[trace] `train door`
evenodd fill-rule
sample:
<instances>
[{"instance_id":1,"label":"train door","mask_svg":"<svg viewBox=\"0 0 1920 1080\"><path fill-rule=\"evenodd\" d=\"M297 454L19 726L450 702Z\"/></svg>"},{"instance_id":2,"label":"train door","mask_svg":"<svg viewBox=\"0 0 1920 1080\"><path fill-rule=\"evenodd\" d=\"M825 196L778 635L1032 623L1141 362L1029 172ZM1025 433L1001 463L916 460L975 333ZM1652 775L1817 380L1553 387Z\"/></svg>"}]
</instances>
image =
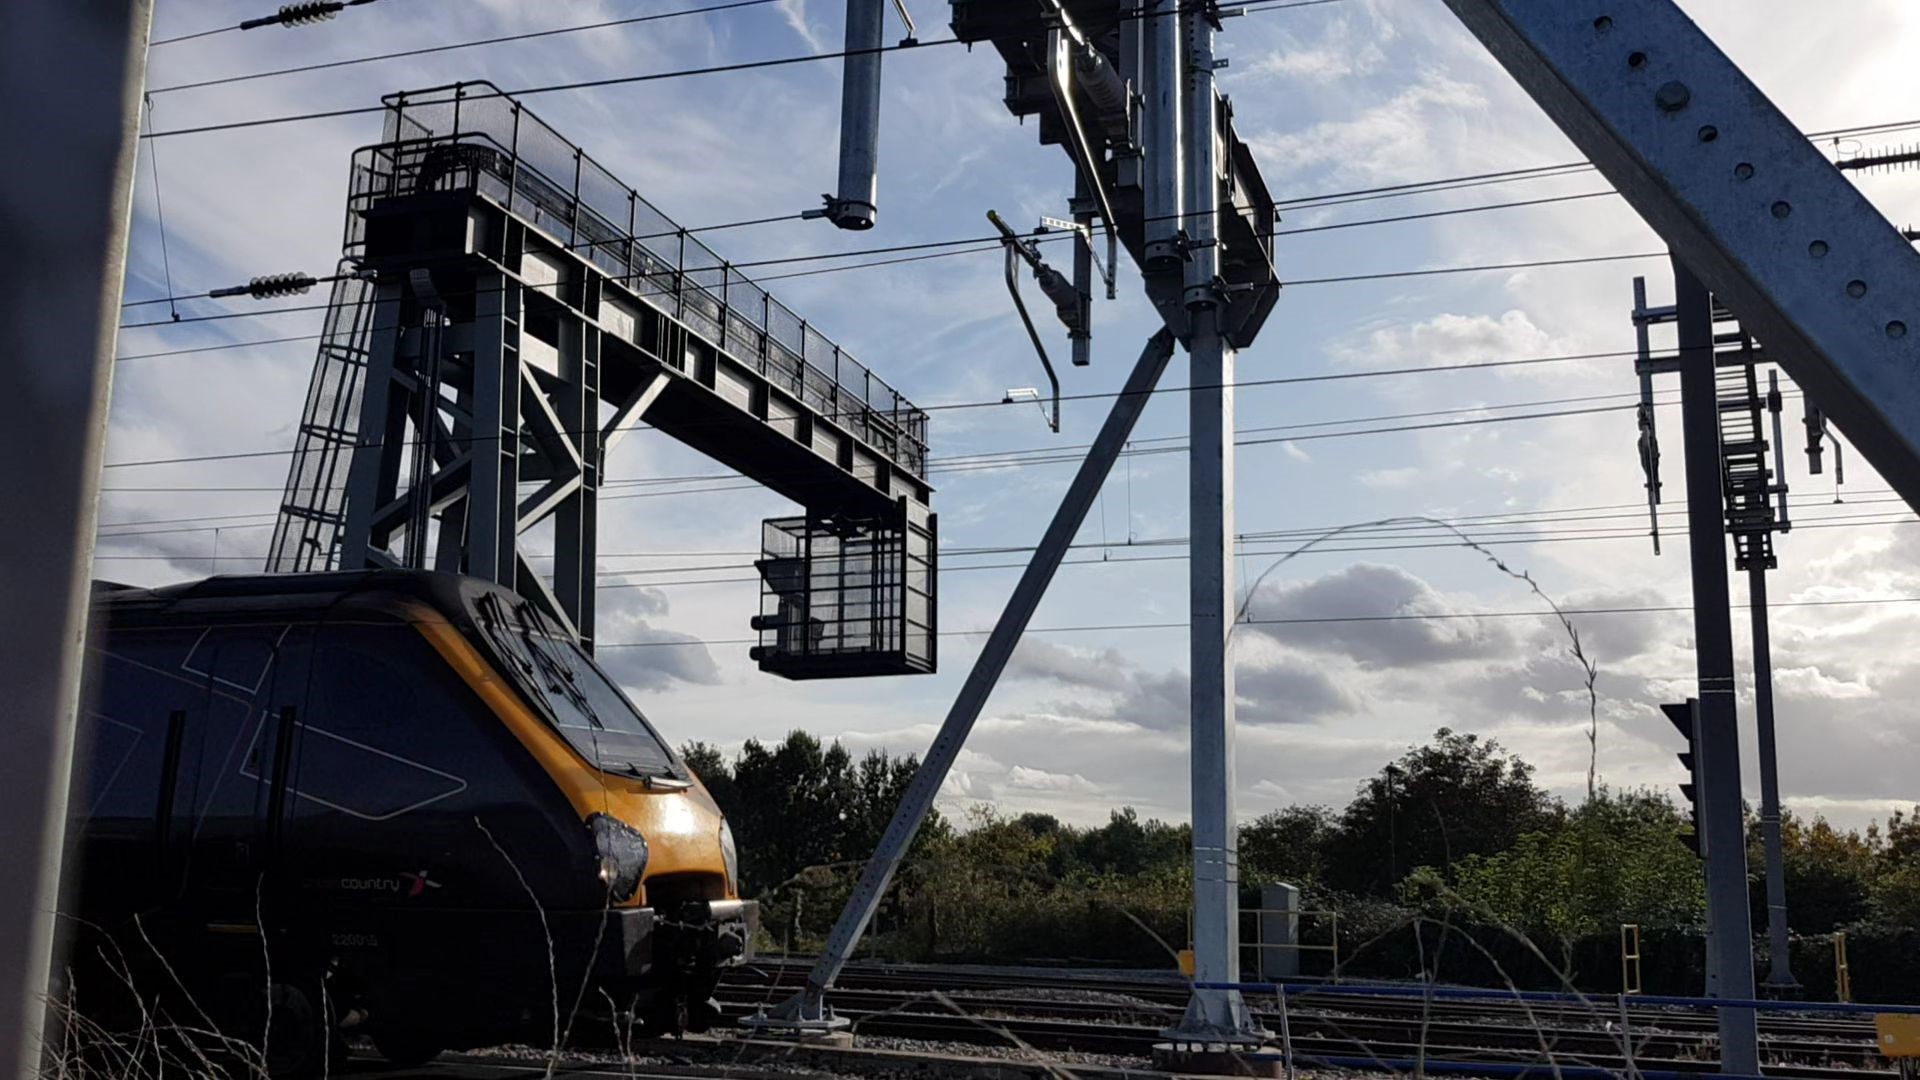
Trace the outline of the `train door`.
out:
<instances>
[{"instance_id":1,"label":"train door","mask_svg":"<svg viewBox=\"0 0 1920 1080\"><path fill-rule=\"evenodd\" d=\"M173 784L173 832L183 904L203 932L202 946L217 971L251 971L259 962L263 941L286 917L277 901L285 841L285 785L298 739L289 737L304 707L312 626L282 620L203 628L178 660L180 671L198 684L198 703L186 716Z\"/></svg>"}]
</instances>

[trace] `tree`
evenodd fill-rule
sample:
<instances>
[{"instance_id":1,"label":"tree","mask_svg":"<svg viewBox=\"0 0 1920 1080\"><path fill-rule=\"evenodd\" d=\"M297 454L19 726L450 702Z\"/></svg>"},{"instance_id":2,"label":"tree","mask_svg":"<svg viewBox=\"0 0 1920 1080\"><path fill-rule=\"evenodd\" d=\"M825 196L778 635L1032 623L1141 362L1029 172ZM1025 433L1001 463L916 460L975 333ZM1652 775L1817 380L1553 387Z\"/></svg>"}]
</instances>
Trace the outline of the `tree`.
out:
<instances>
[{"instance_id":1,"label":"tree","mask_svg":"<svg viewBox=\"0 0 1920 1080\"><path fill-rule=\"evenodd\" d=\"M1516 756L1504 756L1499 742L1441 728L1430 745L1412 748L1378 775L1363 782L1341 817L1331 859L1326 867L1328 884L1345 891L1387 897L1400 879L1418 865L1444 869L1466 856L1491 854L1507 849L1526 833L1539 831L1556 817L1556 803L1532 782L1533 768Z\"/></svg>"},{"instance_id":2,"label":"tree","mask_svg":"<svg viewBox=\"0 0 1920 1080\"><path fill-rule=\"evenodd\" d=\"M1818 815L1809 823L1788 811L1782 814L1783 875L1788 901L1787 906L1789 925L1797 933L1825 933L1864 918L1869 914L1869 897L1877 868L1872 845L1857 832L1840 832ZM1765 867L1750 848L1749 867Z\"/></svg>"},{"instance_id":3,"label":"tree","mask_svg":"<svg viewBox=\"0 0 1920 1080\"><path fill-rule=\"evenodd\" d=\"M1330 808L1322 806L1292 806L1270 812L1241 827L1239 834L1239 860L1244 878L1284 882L1300 886L1318 884L1324 879L1330 845L1336 836L1338 819Z\"/></svg>"},{"instance_id":4,"label":"tree","mask_svg":"<svg viewBox=\"0 0 1920 1080\"><path fill-rule=\"evenodd\" d=\"M1615 793L1603 788L1563 819L1549 817L1541 830L1522 835L1507 850L1461 857L1443 877L1456 899L1474 911L1533 935L1553 935L1566 939L1611 931L1624 921L1648 928L1691 928L1699 924L1704 912L1704 881L1696 858L1677 840L1685 821L1665 795L1644 791Z\"/></svg>"},{"instance_id":5,"label":"tree","mask_svg":"<svg viewBox=\"0 0 1920 1080\"><path fill-rule=\"evenodd\" d=\"M682 761L713 797L721 812L731 818L738 808L737 790L730 767L718 749L704 742L694 741L682 746L680 753Z\"/></svg>"},{"instance_id":6,"label":"tree","mask_svg":"<svg viewBox=\"0 0 1920 1080\"><path fill-rule=\"evenodd\" d=\"M837 740L827 746L805 731L795 730L774 748L749 739L730 767L716 748L696 741L681 749L681 757L707 787L730 822L739 848L744 888L759 894L811 868L863 862L873 851L919 765L913 756L897 759L873 750L857 765ZM935 810L923 822L910 855L949 831L946 823Z\"/></svg>"},{"instance_id":7,"label":"tree","mask_svg":"<svg viewBox=\"0 0 1920 1080\"><path fill-rule=\"evenodd\" d=\"M1126 876L1138 875L1152 868L1174 867L1184 864L1190 853L1191 827L1170 825L1156 819L1141 822L1135 809L1129 806L1111 812L1108 825L1081 833L1068 856L1070 870L1075 864L1098 873Z\"/></svg>"}]
</instances>

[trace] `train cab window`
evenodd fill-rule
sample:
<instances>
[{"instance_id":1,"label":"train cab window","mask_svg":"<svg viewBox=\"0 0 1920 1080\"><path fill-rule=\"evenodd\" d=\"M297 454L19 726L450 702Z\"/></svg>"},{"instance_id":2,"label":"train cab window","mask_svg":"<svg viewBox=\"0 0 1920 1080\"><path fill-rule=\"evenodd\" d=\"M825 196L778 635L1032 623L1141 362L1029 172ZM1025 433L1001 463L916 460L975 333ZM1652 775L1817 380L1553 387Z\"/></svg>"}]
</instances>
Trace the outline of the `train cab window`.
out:
<instances>
[{"instance_id":1,"label":"train cab window","mask_svg":"<svg viewBox=\"0 0 1920 1080\"><path fill-rule=\"evenodd\" d=\"M644 776L678 776L673 759L662 740L633 705L571 639L546 623L525 601L509 606L497 597L487 597L480 606L481 625L507 667L573 747L598 768Z\"/></svg>"},{"instance_id":2,"label":"train cab window","mask_svg":"<svg viewBox=\"0 0 1920 1080\"><path fill-rule=\"evenodd\" d=\"M477 746L486 748L486 720L477 703L418 634L407 626L329 625L320 636L309 695L310 708L302 724L298 772L293 784L298 814L336 812L361 821L384 821L438 802L465 790Z\"/></svg>"}]
</instances>

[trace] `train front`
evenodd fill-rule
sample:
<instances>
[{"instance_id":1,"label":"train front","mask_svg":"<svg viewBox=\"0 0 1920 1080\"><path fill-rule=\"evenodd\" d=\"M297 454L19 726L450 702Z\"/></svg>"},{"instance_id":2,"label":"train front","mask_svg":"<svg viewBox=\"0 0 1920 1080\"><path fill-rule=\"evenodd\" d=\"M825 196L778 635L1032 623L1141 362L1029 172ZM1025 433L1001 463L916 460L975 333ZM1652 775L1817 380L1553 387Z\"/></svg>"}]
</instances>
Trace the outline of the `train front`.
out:
<instances>
[{"instance_id":1,"label":"train front","mask_svg":"<svg viewBox=\"0 0 1920 1080\"><path fill-rule=\"evenodd\" d=\"M468 578L462 589L472 639L538 716L538 726L524 725L516 734L574 807L591 842L589 866L571 863L569 874L592 873L612 918L593 928L593 942L567 941L581 934L556 934L557 944L591 949L592 979L651 1029L702 1030L718 1018L709 1000L722 970L751 956L758 906L738 896L738 857L730 828L712 796L611 680L567 634L525 600Z\"/></svg>"}]
</instances>

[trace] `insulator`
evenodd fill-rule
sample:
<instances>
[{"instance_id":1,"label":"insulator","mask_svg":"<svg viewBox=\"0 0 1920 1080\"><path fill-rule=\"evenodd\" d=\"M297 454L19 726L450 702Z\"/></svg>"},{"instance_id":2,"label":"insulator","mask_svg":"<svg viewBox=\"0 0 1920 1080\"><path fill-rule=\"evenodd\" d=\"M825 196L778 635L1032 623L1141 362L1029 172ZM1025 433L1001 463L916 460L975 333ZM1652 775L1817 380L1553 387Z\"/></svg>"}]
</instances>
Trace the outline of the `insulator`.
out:
<instances>
[{"instance_id":1,"label":"insulator","mask_svg":"<svg viewBox=\"0 0 1920 1080\"><path fill-rule=\"evenodd\" d=\"M1103 55L1091 45L1075 50L1073 57L1073 66L1079 77L1079 83L1093 102L1103 111L1125 116L1127 109L1127 86Z\"/></svg>"},{"instance_id":2,"label":"insulator","mask_svg":"<svg viewBox=\"0 0 1920 1080\"><path fill-rule=\"evenodd\" d=\"M277 14L277 21L286 26L306 25L331 19L347 5L336 0L308 0L308 2L283 5Z\"/></svg>"},{"instance_id":3,"label":"insulator","mask_svg":"<svg viewBox=\"0 0 1920 1080\"><path fill-rule=\"evenodd\" d=\"M1071 328L1078 324L1081 301L1081 294L1071 281L1064 275L1043 263L1035 270L1035 278L1043 293L1054 303L1061 318Z\"/></svg>"},{"instance_id":4,"label":"insulator","mask_svg":"<svg viewBox=\"0 0 1920 1080\"><path fill-rule=\"evenodd\" d=\"M269 25L298 26L312 24L332 18L348 5L342 0L308 0L306 2L283 5L274 15L246 20L240 24L240 29L251 29Z\"/></svg>"},{"instance_id":5,"label":"insulator","mask_svg":"<svg viewBox=\"0 0 1920 1080\"><path fill-rule=\"evenodd\" d=\"M257 299L262 299L301 294L305 293L316 284L316 279L310 275L302 273L285 273L255 277L249 283L246 290L249 295Z\"/></svg>"}]
</instances>

